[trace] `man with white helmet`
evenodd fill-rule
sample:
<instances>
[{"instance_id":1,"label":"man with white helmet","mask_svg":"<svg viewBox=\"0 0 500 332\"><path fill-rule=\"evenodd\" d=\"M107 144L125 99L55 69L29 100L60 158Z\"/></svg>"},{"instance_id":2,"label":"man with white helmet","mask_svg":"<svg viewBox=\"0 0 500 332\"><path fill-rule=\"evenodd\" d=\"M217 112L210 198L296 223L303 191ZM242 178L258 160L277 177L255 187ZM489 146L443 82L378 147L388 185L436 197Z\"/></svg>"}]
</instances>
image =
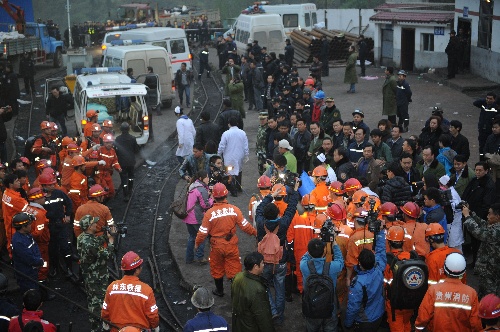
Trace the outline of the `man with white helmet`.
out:
<instances>
[{"instance_id":1,"label":"man with white helmet","mask_svg":"<svg viewBox=\"0 0 500 332\"><path fill-rule=\"evenodd\" d=\"M229 326L223 317L214 314L210 310L214 303L214 299L210 291L203 287L199 287L194 293L191 298L191 301L193 305L198 311L196 315L193 319L188 320L183 330L184 332L205 331L227 331Z\"/></svg>"}]
</instances>

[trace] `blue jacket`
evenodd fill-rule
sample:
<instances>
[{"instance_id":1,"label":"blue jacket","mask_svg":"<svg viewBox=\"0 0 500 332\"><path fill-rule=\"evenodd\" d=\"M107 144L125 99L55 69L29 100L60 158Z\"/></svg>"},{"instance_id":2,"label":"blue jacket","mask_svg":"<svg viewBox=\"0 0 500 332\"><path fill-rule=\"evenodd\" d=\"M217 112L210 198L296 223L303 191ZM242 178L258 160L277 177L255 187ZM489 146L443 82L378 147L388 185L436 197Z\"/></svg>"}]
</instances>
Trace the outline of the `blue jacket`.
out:
<instances>
[{"instance_id":1,"label":"blue jacket","mask_svg":"<svg viewBox=\"0 0 500 332\"><path fill-rule=\"evenodd\" d=\"M192 177L195 175L198 169L198 160L196 160L193 154L189 154L184 160L180 168L179 169L179 174L181 178L184 178L187 174L187 176ZM208 154L204 152L203 151L205 160L204 161L203 170L204 170L209 174L210 174L210 170L209 161L212 156L212 154Z\"/></svg>"},{"instance_id":2,"label":"blue jacket","mask_svg":"<svg viewBox=\"0 0 500 332\"><path fill-rule=\"evenodd\" d=\"M444 243L447 244L448 242L448 229L447 224L446 215L441 205L437 204L435 206L430 208L424 206L423 209L425 213L424 214L424 222L427 224L431 224L429 223L435 222L439 223L443 228L445 232L444 237Z\"/></svg>"},{"instance_id":3,"label":"blue jacket","mask_svg":"<svg viewBox=\"0 0 500 332\"><path fill-rule=\"evenodd\" d=\"M187 321L187 322L182 331L184 332L207 331L207 332L212 331L228 331L228 325L226 321L223 317L216 315L210 311L206 312L198 312L196 316L192 319Z\"/></svg>"},{"instance_id":4,"label":"blue jacket","mask_svg":"<svg viewBox=\"0 0 500 332\"><path fill-rule=\"evenodd\" d=\"M264 216L264 207L272 202L273 198L271 194L267 195L257 207L255 219L257 226L257 240L260 242L266 234L264 224L271 233L279 224L279 228L277 235L280 240L280 243L285 249L280 263L287 262L287 257L288 253L286 249L287 240L286 239L287 230L295 214L299 196L298 192L293 191L289 196L288 205L282 217L276 220L271 221L266 219Z\"/></svg>"},{"instance_id":5,"label":"blue jacket","mask_svg":"<svg viewBox=\"0 0 500 332\"><path fill-rule=\"evenodd\" d=\"M381 231L376 236L375 261L375 266L369 270L360 270L357 265L354 268L358 275L353 279L349 290L347 308L345 320L345 326L349 328L356 322L372 322L380 318L385 313L384 286L383 276L387 261L385 243L385 232ZM363 300L365 292L366 304Z\"/></svg>"},{"instance_id":6,"label":"blue jacket","mask_svg":"<svg viewBox=\"0 0 500 332\"><path fill-rule=\"evenodd\" d=\"M26 288L24 290L31 288L37 289L38 287L36 280L38 280L38 270L43 265L44 261L41 256L39 248L31 234L22 234L17 230L12 237L12 257L15 270L28 276L34 280L29 280L22 276L16 274L16 277L21 288Z\"/></svg>"},{"instance_id":7,"label":"blue jacket","mask_svg":"<svg viewBox=\"0 0 500 332\"><path fill-rule=\"evenodd\" d=\"M363 150L366 145L366 141L364 141L360 144L359 144L355 141L349 145L348 149L348 154L350 162L352 162L357 163L362 156L363 158Z\"/></svg>"},{"instance_id":8,"label":"blue jacket","mask_svg":"<svg viewBox=\"0 0 500 332\"><path fill-rule=\"evenodd\" d=\"M449 147L439 148L439 153L437 157L436 158L440 164L441 163L444 166L447 176L451 176L451 170L453 167L453 159L458 154Z\"/></svg>"}]
</instances>

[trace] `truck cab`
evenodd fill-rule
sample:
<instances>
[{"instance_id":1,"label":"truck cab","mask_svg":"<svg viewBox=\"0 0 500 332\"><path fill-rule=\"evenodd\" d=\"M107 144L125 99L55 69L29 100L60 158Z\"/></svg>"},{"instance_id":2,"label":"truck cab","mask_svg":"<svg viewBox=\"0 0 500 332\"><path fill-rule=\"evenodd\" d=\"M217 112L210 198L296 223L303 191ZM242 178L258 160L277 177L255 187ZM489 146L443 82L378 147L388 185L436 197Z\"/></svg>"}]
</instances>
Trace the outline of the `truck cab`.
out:
<instances>
[{"instance_id":1,"label":"truck cab","mask_svg":"<svg viewBox=\"0 0 500 332\"><path fill-rule=\"evenodd\" d=\"M62 54L65 53L65 47L63 41L59 41L52 37L50 37L47 26L44 24L35 23L26 23L26 25L24 33L26 37L33 36L37 37L40 41L43 52L43 54L37 54L37 56L43 56L49 59L54 59L54 67L62 67Z\"/></svg>"}]
</instances>

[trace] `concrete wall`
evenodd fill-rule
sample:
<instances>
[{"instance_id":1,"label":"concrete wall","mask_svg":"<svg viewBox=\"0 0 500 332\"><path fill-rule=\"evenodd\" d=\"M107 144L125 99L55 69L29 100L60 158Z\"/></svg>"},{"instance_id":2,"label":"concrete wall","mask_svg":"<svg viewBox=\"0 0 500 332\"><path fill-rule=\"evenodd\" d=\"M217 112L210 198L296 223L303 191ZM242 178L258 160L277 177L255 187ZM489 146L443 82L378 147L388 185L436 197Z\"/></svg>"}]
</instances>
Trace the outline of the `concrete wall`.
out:
<instances>
[{"instance_id":1,"label":"concrete wall","mask_svg":"<svg viewBox=\"0 0 500 332\"><path fill-rule=\"evenodd\" d=\"M360 13L360 9L327 9L328 30L341 30L356 34L359 34L360 29L358 28L361 26L361 32L368 25L367 29L364 33L365 37L369 38L373 38L375 34L375 25L368 19L376 13L373 9L361 9L361 25L359 17ZM317 9L318 22L324 22L325 14L325 9Z\"/></svg>"}]
</instances>

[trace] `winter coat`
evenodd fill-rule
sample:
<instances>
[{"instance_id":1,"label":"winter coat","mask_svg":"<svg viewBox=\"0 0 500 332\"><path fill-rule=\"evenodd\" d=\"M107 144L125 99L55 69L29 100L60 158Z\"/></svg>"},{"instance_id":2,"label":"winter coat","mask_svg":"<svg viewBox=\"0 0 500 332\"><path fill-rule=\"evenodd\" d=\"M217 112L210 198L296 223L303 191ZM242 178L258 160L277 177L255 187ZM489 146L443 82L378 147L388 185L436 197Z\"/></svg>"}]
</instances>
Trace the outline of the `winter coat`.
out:
<instances>
[{"instance_id":1,"label":"winter coat","mask_svg":"<svg viewBox=\"0 0 500 332\"><path fill-rule=\"evenodd\" d=\"M306 159L307 158L307 154L310 144L312 138L312 134L307 130L303 133L297 132L293 138L292 140L293 152L294 153L297 160L302 161Z\"/></svg>"},{"instance_id":2,"label":"winter coat","mask_svg":"<svg viewBox=\"0 0 500 332\"><path fill-rule=\"evenodd\" d=\"M467 165L466 164L457 182L457 174L454 168L451 169L450 181L461 198L465 189L470 181L475 178L475 172Z\"/></svg>"},{"instance_id":3,"label":"winter coat","mask_svg":"<svg viewBox=\"0 0 500 332\"><path fill-rule=\"evenodd\" d=\"M489 208L493 203L497 202L496 198L495 189L495 184L492 180L489 174L488 174L479 179L476 177L471 180L464 191L462 197L462 199L468 202L470 210L474 212L482 219L486 219L488 212Z\"/></svg>"},{"instance_id":4,"label":"winter coat","mask_svg":"<svg viewBox=\"0 0 500 332\"><path fill-rule=\"evenodd\" d=\"M378 184L380 176L381 169L381 165L378 164L374 158L371 158L368 162L366 173L364 176L368 182L368 186L372 191L376 191L377 189ZM359 177L359 168L361 164L365 159L366 158L362 157L357 161L356 171L357 170Z\"/></svg>"},{"instance_id":5,"label":"winter coat","mask_svg":"<svg viewBox=\"0 0 500 332\"><path fill-rule=\"evenodd\" d=\"M382 87L383 99L383 108L382 115L396 115L397 111L396 99L397 83L397 78L393 75L386 77L386 79Z\"/></svg>"},{"instance_id":6,"label":"winter coat","mask_svg":"<svg viewBox=\"0 0 500 332\"><path fill-rule=\"evenodd\" d=\"M421 145L420 146L424 147L429 145L437 149L439 147L438 142L440 136L443 132L441 128L437 128L434 132L432 132L430 127L424 127L419 137L421 141Z\"/></svg>"},{"instance_id":7,"label":"winter coat","mask_svg":"<svg viewBox=\"0 0 500 332\"><path fill-rule=\"evenodd\" d=\"M455 151L458 154L462 155L468 160L470 156L470 150L468 138L463 135L459 133L456 137L451 136L452 141L451 145L451 149Z\"/></svg>"},{"instance_id":8,"label":"winter coat","mask_svg":"<svg viewBox=\"0 0 500 332\"><path fill-rule=\"evenodd\" d=\"M242 81L240 81L236 83L229 83L228 86L229 95L233 109L238 110L242 116L243 118L245 113L244 106L244 86Z\"/></svg>"},{"instance_id":9,"label":"winter coat","mask_svg":"<svg viewBox=\"0 0 500 332\"><path fill-rule=\"evenodd\" d=\"M412 92L409 83L405 80L403 81L397 81L396 102L398 107L399 106L407 106L412 100Z\"/></svg>"},{"instance_id":10,"label":"winter coat","mask_svg":"<svg viewBox=\"0 0 500 332\"><path fill-rule=\"evenodd\" d=\"M179 174L181 178L184 178L186 175L192 177L195 175L198 170L198 160L196 159L195 158L193 154L191 154L186 157L185 157L183 162L179 169ZM208 154L204 152L203 154L203 158L204 158L202 170L204 170L208 173L210 173L209 159L212 157L212 154Z\"/></svg>"},{"instance_id":11,"label":"winter coat","mask_svg":"<svg viewBox=\"0 0 500 332\"><path fill-rule=\"evenodd\" d=\"M330 108L326 107L321 110L320 120L319 121L320 125L327 134L331 136L333 133L333 123L336 121L341 119L341 114L339 109L334 105L334 106Z\"/></svg>"},{"instance_id":12,"label":"winter coat","mask_svg":"<svg viewBox=\"0 0 500 332\"><path fill-rule=\"evenodd\" d=\"M335 168L334 169L337 176L338 181L342 182L343 183L348 179L356 176L356 170L355 168L352 164L347 158L344 158L338 162L337 163Z\"/></svg>"},{"instance_id":13,"label":"winter coat","mask_svg":"<svg viewBox=\"0 0 500 332\"><path fill-rule=\"evenodd\" d=\"M440 164L441 163L444 166L446 174L450 177L450 172L453 167L453 160L457 153L449 147L445 147L447 148L443 148L439 149L439 153L437 157L436 158Z\"/></svg>"},{"instance_id":14,"label":"winter coat","mask_svg":"<svg viewBox=\"0 0 500 332\"><path fill-rule=\"evenodd\" d=\"M445 232L444 237L444 243L447 244L448 242L448 229L446 216L445 212L443 208L440 204L436 204L436 205L432 207L428 207L424 206L423 208L424 214L424 221L426 224L435 223L439 223L443 228Z\"/></svg>"},{"instance_id":15,"label":"winter coat","mask_svg":"<svg viewBox=\"0 0 500 332\"><path fill-rule=\"evenodd\" d=\"M176 124L178 136L178 141L179 145L176 151L176 156L186 157L192 153L196 131L194 127L193 122L187 115L183 115L177 120Z\"/></svg>"},{"instance_id":16,"label":"winter coat","mask_svg":"<svg viewBox=\"0 0 500 332\"><path fill-rule=\"evenodd\" d=\"M208 187L203 182L198 179L190 185L188 191L188 196L187 203L186 207L188 211L194 206L194 209L190 211L185 219L182 221L187 224L201 224L204 214L213 204L213 198L209 198Z\"/></svg>"},{"instance_id":17,"label":"winter coat","mask_svg":"<svg viewBox=\"0 0 500 332\"><path fill-rule=\"evenodd\" d=\"M392 202L398 205L402 205L407 202L412 200L412 193L410 184L408 184L402 176L396 176L388 180L384 186L383 185L382 192L380 198L382 203L388 202Z\"/></svg>"},{"instance_id":18,"label":"winter coat","mask_svg":"<svg viewBox=\"0 0 500 332\"><path fill-rule=\"evenodd\" d=\"M13 112L11 111L9 112L5 112L1 115L0 116L0 143L4 143L7 139L8 137L7 131L5 126L5 122L7 122L11 120L13 115ZM1 108L4 105L0 105Z\"/></svg>"},{"instance_id":19,"label":"winter coat","mask_svg":"<svg viewBox=\"0 0 500 332\"><path fill-rule=\"evenodd\" d=\"M345 71L344 79L344 83L349 84L357 83L358 82L358 78L356 70L356 66L358 55L358 53L354 52L348 57L347 61L347 65Z\"/></svg>"},{"instance_id":20,"label":"winter coat","mask_svg":"<svg viewBox=\"0 0 500 332\"><path fill-rule=\"evenodd\" d=\"M437 159L434 159L431 163L430 165L424 173L424 161L422 160L417 163L415 168L419 171L420 175L420 179L421 178L423 177L425 173L431 173L435 175L437 179L446 174L446 172L444 166L440 163L439 163Z\"/></svg>"},{"instance_id":21,"label":"winter coat","mask_svg":"<svg viewBox=\"0 0 500 332\"><path fill-rule=\"evenodd\" d=\"M210 121L206 121L208 122L202 122L198 128L196 129L196 133L195 142L201 144L205 146L208 141L213 141L217 146L220 141L220 131L218 125Z\"/></svg>"}]
</instances>

